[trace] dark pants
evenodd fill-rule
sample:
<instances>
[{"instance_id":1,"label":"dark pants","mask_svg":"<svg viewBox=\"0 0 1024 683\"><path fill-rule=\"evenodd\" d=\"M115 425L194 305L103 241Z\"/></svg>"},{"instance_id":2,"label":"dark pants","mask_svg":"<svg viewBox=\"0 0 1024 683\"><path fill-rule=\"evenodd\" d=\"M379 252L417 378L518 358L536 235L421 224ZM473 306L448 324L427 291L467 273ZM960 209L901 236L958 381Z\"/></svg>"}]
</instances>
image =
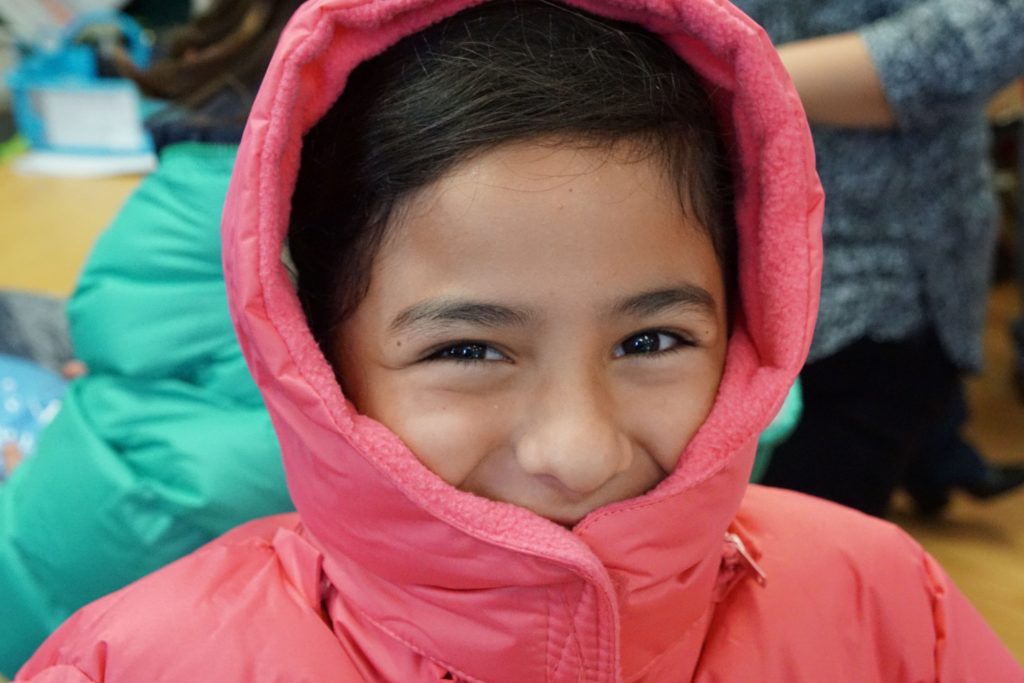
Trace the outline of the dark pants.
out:
<instances>
[{"instance_id":1,"label":"dark pants","mask_svg":"<svg viewBox=\"0 0 1024 683\"><path fill-rule=\"evenodd\" d=\"M934 457L929 452L938 435L952 430L958 436L960 424L952 425L951 410L961 392L959 371L947 358L933 332L900 342L858 341L830 357L807 365L802 374L805 411L793 435L776 449L763 483L811 493L881 517L886 514L893 490L903 483L912 465L927 471L930 465L921 459Z\"/></svg>"},{"instance_id":2,"label":"dark pants","mask_svg":"<svg viewBox=\"0 0 1024 683\"><path fill-rule=\"evenodd\" d=\"M903 486L923 509L941 509L948 501L951 490L967 483L980 481L985 477L989 465L970 443L964 440L961 431L967 420L968 411L961 381L941 421L925 442L919 457L910 462L902 482Z\"/></svg>"}]
</instances>

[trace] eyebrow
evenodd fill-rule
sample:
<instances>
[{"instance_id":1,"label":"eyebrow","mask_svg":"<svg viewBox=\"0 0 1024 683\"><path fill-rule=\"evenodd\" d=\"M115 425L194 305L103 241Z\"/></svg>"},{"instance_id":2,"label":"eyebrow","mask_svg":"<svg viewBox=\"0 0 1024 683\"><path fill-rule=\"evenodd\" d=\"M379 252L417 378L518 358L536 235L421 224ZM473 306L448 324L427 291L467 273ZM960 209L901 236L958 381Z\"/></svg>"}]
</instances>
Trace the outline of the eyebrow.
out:
<instances>
[{"instance_id":1,"label":"eyebrow","mask_svg":"<svg viewBox=\"0 0 1024 683\"><path fill-rule=\"evenodd\" d=\"M704 288L688 284L677 287L653 290L623 299L616 304L613 309L617 314L641 317L654 315L671 308L692 308L702 312L713 313L716 308L714 297Z\"/></svg>"},{"instance_id":2,"label":"eyebrow","mask_svg":"<svg viewBox=\"0 0 1024 683\"><path fill-rule=\"evenodd\" d=\"M464 323L491 328L524 326L536 317L530 312L525 310L498 304L458 299L420 302L404 310L393 319L389 326L392 333L418 327L443 326L454 323ZM626 298L613 305L615 314L639 317L654 315L671 308L692 308L709 313L715 311L715 300L707 290L695 285L684 285L677 287L653 290Z\"/></svg>"},{"instance_id":3,"label":"eyebrow","mask_svg":"<svg viewBox=\"0 0 1024 683\"><path fill-rule=\"evenodd\" d=\"M453 300L429 301L416 304L402 311L389 325L389 329L394 332L414 327L466 323L490 328L522 326L529 322L534 316L523 310L491 303L457 299Z\"/></svg>"}]
</instances>

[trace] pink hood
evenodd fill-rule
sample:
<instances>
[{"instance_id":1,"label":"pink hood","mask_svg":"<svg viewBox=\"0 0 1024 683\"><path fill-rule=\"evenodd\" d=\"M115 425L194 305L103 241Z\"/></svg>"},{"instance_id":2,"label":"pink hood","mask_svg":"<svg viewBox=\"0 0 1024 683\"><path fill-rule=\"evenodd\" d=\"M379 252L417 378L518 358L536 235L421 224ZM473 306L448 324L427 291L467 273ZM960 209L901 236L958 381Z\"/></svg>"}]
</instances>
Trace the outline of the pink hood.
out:
<instances>
[{"instance_id":1,"label":"pink hood","mask_svg":"<svg viewBox=\"0 0 1024 683\"><path fill-rule=\"evenodd\" d=\"M280 436L289 486L308 539L323 554L327 609L336 629L344 628L370 669L388 673L393 680L411 680L416 657L470 680L609 681L638 679L656 662L684 681L695 668L716 596L724 589L721 568L732 557L723 541L741 503L759 435L777 411L805 358L818 304L822 195L815 173L812 146L800 104L764 32L732 6L719 0L574 0L569 3L598 14L641 24L658 34L701 74L714 92L722 125L735 142L742 306L729 345L726 370L714 408L671 475L649 494L594 511L571 532L522 508L460 492L430 473L390 430L356 412L346 400L310 333L281 256L303 135L335 101L353 67L410 33L474 3L448 0L329 0L306 3L286 30L257 99L241 147L225 213L225 263L232 314L247 358ZM407 660L370 642L373 638L402 644Z\"/></svg>"}]
</instances>

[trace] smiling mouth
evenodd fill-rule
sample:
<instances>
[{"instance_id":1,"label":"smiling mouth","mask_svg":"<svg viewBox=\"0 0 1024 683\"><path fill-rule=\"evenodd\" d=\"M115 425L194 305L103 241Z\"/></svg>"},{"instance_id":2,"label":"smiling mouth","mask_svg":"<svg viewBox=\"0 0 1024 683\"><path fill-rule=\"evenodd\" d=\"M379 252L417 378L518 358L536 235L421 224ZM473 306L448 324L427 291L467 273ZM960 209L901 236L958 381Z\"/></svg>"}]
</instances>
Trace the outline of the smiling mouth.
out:
<instances>
[{"instance_id":1,"label":"smiling mouth","mask_svg":"<svg viewBox=\"0 0 1024 683\"><path fill-rule=\"evenodd\" d=\"M489 500L501 502L527 509L533 513L569 530L571 530L586 517L599 508L616 501L617 499L606 500L599 496L574 492L561 485L555 478L548 475L536 475L542 478L549 478L547 495L526 499L512 495L506 492L471 490L473 494ZM550 486L555 481L557 486Z\"/></svg>"},{"instance_id":2,"label":"smiling mouth","mask_svg":"<svg viewBox=\"0 0 1024 683\"><path fill-rule=\"evenodd\" d=\"M534 510L535 513L569 530L571 530L581 521L599 506L588 507L585 511L578 513L567 512L561 513L554 513L552 514Z\"/></svg>"}]
</instances>

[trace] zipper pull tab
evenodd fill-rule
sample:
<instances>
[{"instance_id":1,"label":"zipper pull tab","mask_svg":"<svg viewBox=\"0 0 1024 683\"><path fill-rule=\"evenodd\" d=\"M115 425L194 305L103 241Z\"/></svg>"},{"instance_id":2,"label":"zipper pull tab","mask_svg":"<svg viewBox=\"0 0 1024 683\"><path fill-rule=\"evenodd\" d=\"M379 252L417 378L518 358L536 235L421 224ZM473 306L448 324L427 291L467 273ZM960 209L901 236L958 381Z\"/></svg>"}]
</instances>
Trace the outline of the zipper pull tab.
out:
<instances>
[{"instance_id":1,"label":"zipper pull tab","mask_svg":"<svg viewBox=\"0 0 1024 683\"><path fill-rule=\"evenodd\" d=\"M762 586L766 586L767 580L766 575L762 569L749 553L741 538L737 534L730 532L726 532L725 539L734 546L739 554L755 574L757 583Z\"/></svg>"}]
</instances>

